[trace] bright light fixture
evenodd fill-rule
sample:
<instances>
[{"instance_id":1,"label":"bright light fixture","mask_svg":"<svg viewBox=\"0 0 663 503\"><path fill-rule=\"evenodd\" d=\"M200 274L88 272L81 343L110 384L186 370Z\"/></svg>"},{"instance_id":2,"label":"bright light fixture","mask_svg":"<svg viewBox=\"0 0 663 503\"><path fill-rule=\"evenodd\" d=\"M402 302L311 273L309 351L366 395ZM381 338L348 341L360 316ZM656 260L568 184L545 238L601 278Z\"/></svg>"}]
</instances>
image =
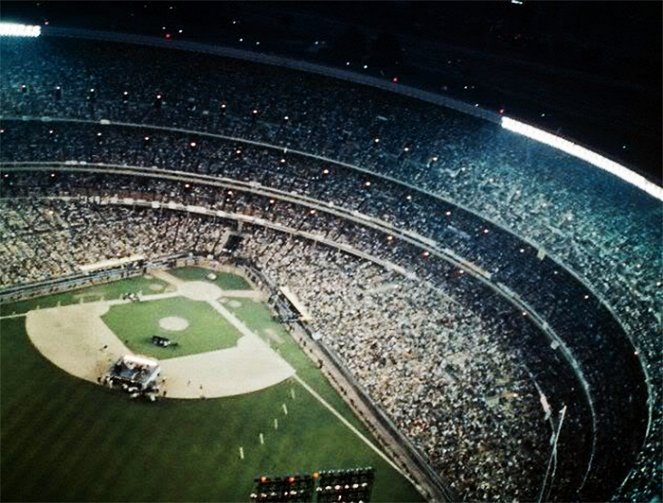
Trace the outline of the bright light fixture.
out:
<instances>
[{"instance_id":1,"label":"bright light fixture","mask_svg":"<svg viewBox=\"0 0 663 503\"><path fill-rule=\"evenodd\" d=\"M12 23L0 22L0 36L25 37L38 37L41 32L41 27L38 25L27 25L16 23Z\"/></svg>"},{"instance_id":2,"label":"bright light fixture","mask_svg":"<svg viewBox=\"0 0 663 503\"><path fill-rule=\"evenodd\" d=\"M507 117L502 117L501 122L502 127L506 129L523 135L562 151L587 162L616 176L625 181L643 190L659 200L663 200L663 188L662 188L622 165L586 148L560 137L544 131L532 126Z\"/></svg>"}]
</instances>

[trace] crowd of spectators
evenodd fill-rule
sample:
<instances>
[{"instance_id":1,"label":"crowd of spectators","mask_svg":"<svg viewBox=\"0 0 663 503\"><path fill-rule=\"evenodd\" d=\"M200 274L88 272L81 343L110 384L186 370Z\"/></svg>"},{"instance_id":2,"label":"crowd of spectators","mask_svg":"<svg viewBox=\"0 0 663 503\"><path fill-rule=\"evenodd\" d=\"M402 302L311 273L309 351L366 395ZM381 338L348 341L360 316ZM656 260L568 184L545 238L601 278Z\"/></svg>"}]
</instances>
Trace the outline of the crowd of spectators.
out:
<instances>
[{"instance_id":1,"label":"crowd of spectators","mask_svg":"<svg viewBox=\"0 0 663 503\"><path fill-rule=\"evenodd\" d=\"M629 389L634 379L605 381L603 374L629 350L612 315L595 301L600 296L617 315L638 349L627 373L632 377L642 356L656 404L661 382L657 336L660 320L660 204L628 186L567 157L486 124L413 100L328 79L251 64L174 51L138 48L126 59L121 45L64 41L1 41L5 66L0 87L3 115L72 118L97 121L103 119L205 131L277 145L280 149L256 148L239 141L214 139L188 133L169 133L152 129L46 123L39 126L2 121L3 161L70 160L162 167L252 182L331 203L351 211L358 211L406 230L414 230L482 267L534 306L561 333L573 340L581 361L587 365L590 383L610 415L624 414L610 401L637 401L642 392ZM656 412L651 434L626 497L656 492L655 452L660 453L661 416ZM327 231L334 238L348 243L361 234L371 253L385 254L385 240L369 241L370 232L337 223ZM406 182L478 212L483 218L379 177L343 168L334 160L356 165L373 173ZM251 205L253 195L231 196L231 206L242 212L262 212L276 219L270 200ZM319 229L320 215L299 212L296 229ZM566 270L540 254L553 256L588 282L589 290L570 278ZM489 222L493 220L538 245L531 246ZM328 161L292 155L292 148L333 159ZM621 432L602 428L606 446L619 438ZM218 210L229 202L227 192L222 199L207 197ZM591 363L600 354L607 368L594 368ZM183 201L200 195L180 190ZM436 279L433 267L418 273ZM25 264L35 268L41 257ZM620 418L605 418L607 426ZM178 75L187 74L186 87ZM49 247L40 252L48 260ZM632 420L643 422L637 413Z\"/></svg>"},{"instance_id":2,"label":"crowd of spectators","mask_svg":"<svg viewBox=\"0 0 663 503\"><path fill-rule=\"evenodd\" d=\"M413 231L462 257L488 272L494 282L505 285L530 304L564 338L583 368L596 400L602 404L594 434L599 438L595 466L599 470L624 470L630 461L627 456L620 465L605 456L619 437L632 454L638 450L642 439L636 434L626 442L622 432L623 424L636 425L644 432L646 419L644 383L638 354L608 310L597 301L594 293L579 282L559 264L547 258L545 249L534 247L479 216L402 185L336 166L329 168L318 160L249 145L235 148L232 142L157 131L149 132L149 143L145 145L145 129L109 126L95 130L86 125L38 124L7 121L5 160L16 161L23 159L98 162L122 165L153 166L248 182L244 186L228 190L219 199L216 189L190 184L167 189L154 182L149 185L151 192L173 196L178 201L280 222L300 230L318 232L324 228L335 241L352 243L363 233L366 252L377 256L393 253L394 241L386 241L382 235L369 240L370 232L349 222L325 222L324 214L313 208L303 212L295 203L279 201L282 196L304 196L354 215L359 212L390 225L396 230ZM66 178L56 184L46 172L46 187L61 183L87 186L93 190L105 184L95 181L84 182L80 175L60 175ZM148 187L128 177L123 185L115 178L112 185L123 187L125 192L140 193ZM449 273L429 264L418 273L432 279ZM279 189L274 198L249 192L253 188ZM413 259L406 254L400 259L406 269L414 268ZM606 368L620 368L622 373L606 378ZM601 365L596 364L596 355L601 354Z\"/></svg>"},{"instance_id":3,"label":"crowd of spectators","mask_svg":"<svg viewBox=\"0 0 663 503\"><path fill-rule=\"evenodd\" d=\"M643 303L632 333L641 332L646 321L651 329L656 297L657 271L644 265L658 258L656 246L660 241L660 206L605 175L594 175L583 164L488 125L430 105L328 79L251 64L176 51L161 51L150 48L132 48L132 58L125 58L122 45L59 40L3 41L4 72L0 94L4 114L115 120L215 132L327 156L412 183L479 211L543 246L593 282L599 291L626 313L637 310L633 305L623 306L624 299L640 299ZM605 278L606 266L618 263L624 266L613 278ZM187 74L187 86L183 86L179 78L168 78L168 68Z\"/></svg>"},{"instance_id":4,"label":"crowd of spectators","mask_svg":"<svg viewBox=\"0 0 663 503\"><path fill-rule=\"evenodd\" d=\"M122 45L58 40L40 41L3 41L4 74L0 91L4 115L24 115L116 120L215 132L247 139L253 139L329 157L413 183L472 207L558 253L583 272L588 269L601 271L614 254L629 260L635 270L612 281L637 297L640 289L653 289L657 280L637 258L651 259L656 252L651 245L661 238L657 223L661 208L646 202L634 192L630 198L622 197L625 187L602 176L591 176L582 164L487 125L436 107L389 94L303 74L207 56L145 48L133 48L131 58L125 58ZM187 86L183 86L179 78L168 78L168 68L187 74ZM615 237L621 243L626 229L636 244L625 243L615 249ZM641 223L642 212L649 212L647 226ZM638 276L644 274L652 281L636 281ZM583 243L577 250L568 243ZM163 96L157 108L156 97Z\"/></svg>"},{"instance_id":5,"label":"crowd of spectators","mask_svg":"<svg viewBox=\"0 0 663 503\"><path fill-rule=\"evenodd\" d=\"M198 219L185 215L138 213L128 208L116 207L108 211L94 211L92 206L58 200L4 199L1 204L2 210L0 217L0 255L4 258L0 267L0 283L5 286L19 282L35 282L80 273L80 267L111 259L117 259L135 255L143 255L148 259L180 252L188 252L196 245L214 252L217 242L223 242L224 229L207 220Z\"/></svg>"},{"instance_id":6,"label":"crowd of spectators","mask_svg":"<svg viewBox=\"0 0 663 503\"><path fill-rule=\"evenodd\" d=\"M421 450L463 499L478 500L530 499L535 498L533 480L541 480L541 469L547 457L548 426L544 423L536 389L521 364L519 351L508 342L509 336L498 321L483 319L449 294L416 281L403 279L394 273L325 247L312 247L309 242L260 230L253 239L245 240L242 252L275 281L292 289L314 315L312 326L342 358L357 379L405 433Z\"/></svg>"},{"instance_id":7,"label":"crowd of spectators","mask_svg":"<svg viewBox=\"0 0 663 503\"><path fill-rule=\"evenodd\" d=\"M296 231L315 231L342 243L349 243L372 255L397 261L409 269L416 269L421 277L429 275L429 284L437 284L439 289L455 292L457 306L469 306L482 313L485 320L501 321L493 330L508 339L513 348L528 348L521 362L524 366L530 364L541 386L549 395L550 402L556 409L566 405L571 407L562 443L568 441L568 447L573 449L574 456L560 456L559 478L570 477L568 487L577 487L588 453L580 454L591 442L590 422L575 389L578 385L538 331L525 323L525 319L501 298L473 285L471 279L442 261L434 267L432 258L422 259L419 250L391 246L388 237L355 224L333 219L321 212L313 214L294 204L249 194L221 192L220 198L218 189L159 180L148 189L168 196L159 203L182 200L235 214L252 215L287 226ZM118 242L114 249L106 250L99 260L141 253L150 258L169 251L193 251L199 255L217 255L223 248L224 238L217 232L222 222L216 222L217 235L202 231L196 217L187 216L184 225L170 216L154 231L145 231L149 245L142 244L140 227L155 222L153 218L138 212L128 215L125 209L115 226L115 218L108 219L109 233ZM54 179L47 173L12 174L7 192L14 196L6 201L8 217L17 213L30 215L29 208L40 206L33 196L49 197L55 194L79 195L92 202L90 208L100 212L104 206L97 204L99 196L121 200L128 195L145 198L150 195L135 177L122 177L110 173L106 175L58 174ZM48 205L62 204L77 207L73 201L59 202L55 199L41 199L49 204L25 218L23 228L12 224L12 235L24 244L32 229L43 230L44 225L61 229L61 220L50 216L61 214ZM99 231L103 243L106 233L97 229L105 218L89 219L90 224L73 226L80 239L52 247L65 255L70 248L77 250L79 245L99 251L94 245L95 233ZM278 238L271 236L284 257L290 257L285 264L298 263L301 255L296 247L280 246ZM402 404L412 417L421 412L406 401ZM146 253L158 242L153 239L161 234L166 241L155 248L155 254ZM493 496L504 490L500 483L494 483L488 494ZM377 347L376 353L387 354L392 348ZM357 360L361 362L365 349L359 346ZM302 258L313 270L319 265ZM42 236L44 243L49 240L57 242L58 238ZM466 483L457 483L462 491L468 491ZM282 262L271 257L265 262L277 264ZM494 380L486 378L485 387L494 384ZM31 242L25 249L41 248ZM10 272L20 269L8 263ZM412 284L427 284L421 278ZM353 321L358 324L363 320L358 315ZM88 263L94 256L83 255ZM418 396L416 390L410 390L409 395ZM9 246L13 245L12 239L5 239ZM61 237L63 231L52 232ZM477 350L484 351L484 346L477 346Z\"/></svg>"},{"instance_id":8,"label":"crowd of spectators","mask_svg":"<svg viewBox=\"0 0 663 503\"><path fill-rule=\"evenodd\" d=\"M507 342L511 334L495 320L484 319L447 293L420 282L410 280L339 251L285 234L263 229L246 232L238 256L250 259L277 284L291 287L315 316L312 326L339 353L357 379L465 499L530 499L535 488L528 479L541 478L548 451L549 426L544 422L536 388L521 363L519 351ZM16 199L3 201L2 226L9 231L3 238L2 256L16 259L1 266L3 283L15 269L31 275L32 280L75 272L75 266L138 253L150 258L177 251L215 252L221 234L231 229L218 223L211 229L209 219L178 212L133 209L120 206L105 207L74 200ZM35 252L45 249L50 253L35 256Z\"/></svg>"}]
</instances>

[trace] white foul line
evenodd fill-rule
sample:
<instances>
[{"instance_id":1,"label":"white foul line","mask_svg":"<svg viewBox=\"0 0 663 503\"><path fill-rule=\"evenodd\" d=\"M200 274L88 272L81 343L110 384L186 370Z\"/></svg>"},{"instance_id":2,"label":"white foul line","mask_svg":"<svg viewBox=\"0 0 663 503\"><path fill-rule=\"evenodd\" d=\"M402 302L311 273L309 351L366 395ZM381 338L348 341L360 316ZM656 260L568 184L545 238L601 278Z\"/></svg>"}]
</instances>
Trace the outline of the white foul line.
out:
<instances>
[{"instance_id":1,"label":"white foul line","mask_svg":"<svg viewBox=\"0 0 663 503\"><path fill-rule=\"evenodd\" d=\"M292 377L300 384L315 398L325 407L330 411L346 426L354 433L369 447L374 451L396 470L413 484L415 484L410 477L405 473L385 454L355 427L327 402L314 390L296 374Z\"/></svg>"}]
</instances>

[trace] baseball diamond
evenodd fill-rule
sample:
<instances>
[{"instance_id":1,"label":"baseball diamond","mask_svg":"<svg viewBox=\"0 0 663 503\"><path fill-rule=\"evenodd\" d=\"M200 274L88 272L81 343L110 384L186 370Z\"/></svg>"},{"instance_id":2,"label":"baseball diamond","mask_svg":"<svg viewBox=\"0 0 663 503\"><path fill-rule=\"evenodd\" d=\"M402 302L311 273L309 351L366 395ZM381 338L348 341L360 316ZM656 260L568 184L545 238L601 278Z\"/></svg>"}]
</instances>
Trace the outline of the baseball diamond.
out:
<instances>
[{"instance_id":1,"label":"baseball diamond","mask_svg":"<svg viewBox=\"0 0 663 503\"><path fill-rule=\"evenodd\" d=\"M136 278L76 291L67 301L52 307L38 307L48 299L38 298L13 315L15 305L3 305L2 333L12 340L2 345L3 403L9 407L17 399L28 413L49 395L49 403L38 432L29 439L3 438L4 450L16 458L18 466L3 469L3 490L30 500L32 494L46 494L47 499L90 500L104 494L104 498L117 499L143 494L156 499L203 499L210 489L209 480L177 487L176 483L157 479L149 485L134 471L153 457L167 461L174 456L189 460L197 473L210 473L213 491L239 501L249 494L254 473L315 471L321 467L368 466L381 467L373 492L374 500L390 501L395 495L406 500L419 498L409 482L377 453L373 440L293 340L285 328L273 320L268 307L261 302L264 294L250 286L242 276L224 272L224 285L242 290L223 290L211 281L196 291L178 276L190 277L191 267L171 271L152 271L147 278L156 277L169 286L167 294L139 293L140 303L112 296L123 295L122 285L136 284ZM186 295L218 307L214 314L227 322L223 324L206 323L209 334L192 334L187 337L224 337L219 331L237 331L234 346L225 349L209 350L161 359L161 412L102 389L98 380L119 356L133 353L103 319L113 306L126 308L121 318L110 325L122 333L144 330L143 335L152 333L132 320L132 311L168 298L173 304L164 307L172 313L180 302L195 324L195 312L186 307L192 302ZM95 484L55 485L31 489L20 482L21 467L29 467L37 476L54 471L66 484L76 471L76 477L93 477ZM92 475L104 465L128 462L113 480L99 479ZM138 448L141 454L131 461L108 440L121 436L126 449ZM20 399L14 395L16 382L35 386L35 392ZM72 455L56 460L44 450L59 444ZM66 424L48 419L51 409L69 417ZM21 426L20 418L6 418L7 432ZM211 477L221 465L236 478ZM146 449L145 444L154 442L154 421L160 425L159 442ZM11 355L19 350L26 360L19 368ZM162 308L151 311L153 326L161 320ZM313 451L296 447L309 436ZM261 430L265 442L260 445L251 432ZM328 406L339 412L347 425L329 412ZM72 392L83 394L72 404L68 399ZM35 383L42 379L50 380L45 389ZM26 450L22 456L14 451L20 444ZM253 305L248 311L240 309L247 301ZM186 477L186 471L175 475L176 481ZM200 300L203 291L210 294L205 302ZM188 341L184 338L178 348L186 348ZM315 395L305 390L311 385ZM287 416L281 409L287 403ZM278 431L271 423L278 420ZM95 384L90 389L83 381Z\"/></svg>"}]
</instances>

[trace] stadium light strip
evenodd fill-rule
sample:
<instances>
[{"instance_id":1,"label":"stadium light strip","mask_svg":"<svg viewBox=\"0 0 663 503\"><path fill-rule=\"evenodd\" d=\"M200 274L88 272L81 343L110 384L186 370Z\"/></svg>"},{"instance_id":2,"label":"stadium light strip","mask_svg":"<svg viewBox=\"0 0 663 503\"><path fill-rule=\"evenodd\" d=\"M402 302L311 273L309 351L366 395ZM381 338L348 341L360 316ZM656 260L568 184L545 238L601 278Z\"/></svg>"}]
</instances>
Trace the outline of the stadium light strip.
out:
<instances>
[{"instance_id":1,"label":"stadium light strip","mask_svg":"<svg viewBox=\"0 0 663 503\"><path fill-rule=\"evenodd\" d=\"M500 123L503 128L530 138L562 151L568 154L585 161L616 176L625 181L643 190L658 199L663 201L663 188L662 188L622 165L586 148L560 137L519 121L503 116Z\"/></svg>"},{"instance_id":2,"label":"stadium light strip","mask_svg":"<svg viewBox=\"0 0 663 503\"><path fill-rule=\"evenodd\" d=\"M38 25L29 25L14 23L0 22L0 36L19 37L38 37L41 33L41 27Z\"/></svg>"}]
</instances>

